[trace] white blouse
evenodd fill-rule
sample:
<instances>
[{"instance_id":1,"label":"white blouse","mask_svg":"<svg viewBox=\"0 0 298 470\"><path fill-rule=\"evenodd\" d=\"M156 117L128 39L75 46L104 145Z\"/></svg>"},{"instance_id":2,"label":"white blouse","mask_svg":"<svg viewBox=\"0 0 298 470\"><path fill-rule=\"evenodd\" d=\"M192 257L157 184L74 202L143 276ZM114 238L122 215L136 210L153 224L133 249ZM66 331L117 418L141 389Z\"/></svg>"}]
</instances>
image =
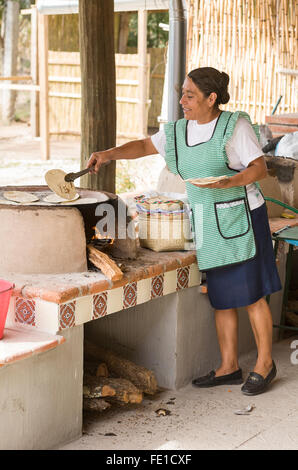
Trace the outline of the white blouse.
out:
<instances>
[{"instance_id":1,"label":"white blouse","mask_svg":"<svg viewBox=\"0 0 298 470\"><path fill-rule=\"evenodd\" d=\"M229 166L233 169L240 171L245 169L252 161L262 156L263 153L255 133L249 122L245 118L240 117L237 122L232 136L226 145L226 151L229 162ZM188 145L194 145L208 141L212 137L217 118L212 121L206 124L198 124L197 121L190 120L188 124L187 133ZM246 185L249 204L251 210L261 206L264 202L264 198L254 183ZM152 142L157 152L165 158L166 135L163 129L151 136Z\"/></svg>"}]
</instances>

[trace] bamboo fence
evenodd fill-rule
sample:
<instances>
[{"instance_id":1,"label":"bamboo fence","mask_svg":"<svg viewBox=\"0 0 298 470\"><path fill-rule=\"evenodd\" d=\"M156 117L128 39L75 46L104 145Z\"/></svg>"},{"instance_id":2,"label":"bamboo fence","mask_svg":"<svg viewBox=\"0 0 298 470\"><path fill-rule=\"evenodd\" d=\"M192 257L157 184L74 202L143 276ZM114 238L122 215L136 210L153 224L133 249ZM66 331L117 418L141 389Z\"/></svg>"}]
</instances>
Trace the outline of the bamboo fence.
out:
<instances>
[{"instance_id":1,"label":"bamboo fence","mask_svg":"<svg viewBox=\"0 0 298 470\"><path fill-rule=\"evenodd\" d=\"M70 135L80 135L81 109L81 100L80 57L78 52L71 52L49 51L48 60L49 67L48 71L49 77L49 104L50 134L65 136ZM128 140L140 137L139 121L139 59L137 54L116 54L116 96L117 118L117 142L121 143ZM159 127L157 119L161 112L163 85L165 69L165 49L152 49L147 57L148 68L147 73L148 78L147 87L147 114L149 127Z\"/></svg>"},{"instance_id":2,"label":"bamboo fence","mask_svg":"<svg viewBox=\"0 0 298 470\"><path fill-rule=\"evenodd\" d=\"M282 99L278 108L278 113L298 113L297 65L298 7L298 0L188 0L187 71L200 67L207 66L216 68L229 74L230 78L229 92L231 97L230 102L222 108L232 111L243 110L249 113L254 123L265 123L265 115L270 115L278 99L282 94Z\"/></svg>"}]
</instances>

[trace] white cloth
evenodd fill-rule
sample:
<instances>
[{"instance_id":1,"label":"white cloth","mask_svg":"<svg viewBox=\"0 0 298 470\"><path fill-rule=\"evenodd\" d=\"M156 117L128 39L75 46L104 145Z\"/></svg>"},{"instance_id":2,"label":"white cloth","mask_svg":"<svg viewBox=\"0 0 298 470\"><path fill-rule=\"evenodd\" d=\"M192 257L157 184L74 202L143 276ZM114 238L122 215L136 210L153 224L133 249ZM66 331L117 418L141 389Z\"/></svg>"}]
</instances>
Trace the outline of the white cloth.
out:
<instances>
[{"instance_id":1,"label":"white cloth","mask_svg":"<svg viewBox=\"0 0 298 470\"><path fill-rule=\"evenodd\" d=\"M240 171L245 169L252 161L263 155L263 153L255 133L249 122L245 118L240 117L237 122L232 136L226 145L226 151L229 162L229 166L233 169ZM195 145L199 143L208 141L212 136L217 118L206 124L198 124L197 121L190 120L188 124L187 137L189 146ZM264 199L256 185L253 183L246 186L249 205L251 210L255 209L264 203ZM151 136L152 143L159 154L165 157L166 136L163 129Z\"/></svg>"}]
</instances>

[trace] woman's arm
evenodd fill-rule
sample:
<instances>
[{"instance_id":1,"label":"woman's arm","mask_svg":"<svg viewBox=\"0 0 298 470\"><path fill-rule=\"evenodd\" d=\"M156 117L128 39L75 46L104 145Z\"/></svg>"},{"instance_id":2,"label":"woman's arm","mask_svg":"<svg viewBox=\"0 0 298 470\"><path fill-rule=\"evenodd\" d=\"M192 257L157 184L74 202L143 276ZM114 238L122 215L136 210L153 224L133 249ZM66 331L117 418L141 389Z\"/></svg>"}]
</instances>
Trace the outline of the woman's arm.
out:
<instances>
[{"instance_id":1,"label":"woman's arm","mask_svg":"<svg viewBox=\"0 0 298 470\"><path fill-rule=\"evenodd\" d=\"M244 170L219 182L201 186L198 183L196 186L204 188L219 188L217 189L226 188L231 188L237 186L245 186L260 180L267 176L267 169L265 160L263 156L262 156L249 163L248 167Z\"/></svg>"},{"instance_id":2,"label":"woman's arm","mask_svg":"<svg viewBox=\"0 0 298 470\"><path fill-rule=\"evenodd\" d=\"M267 169L265 160L263 156L254 160L250 163L246 169L233 176L229 177L228 186L223 187L245 186L260 180L266 178L267 174Z\"/></svg>"},{"instance_id":3,"label":"woman's arm","mask_svg":"<svg viewBox=\"0 0 298 470\"><path fill-rule=\"evenodd\" d=\"M134 159L158 153L152 142L151 137L139 140L132 141L117 147L112 148L104 151L96 152L92 153L89 159L87 164L87 168L94 167L91 173L97 173L99 169L103 164L108 164L111 160L128 159Z\"/></svg>"}]
</instances>

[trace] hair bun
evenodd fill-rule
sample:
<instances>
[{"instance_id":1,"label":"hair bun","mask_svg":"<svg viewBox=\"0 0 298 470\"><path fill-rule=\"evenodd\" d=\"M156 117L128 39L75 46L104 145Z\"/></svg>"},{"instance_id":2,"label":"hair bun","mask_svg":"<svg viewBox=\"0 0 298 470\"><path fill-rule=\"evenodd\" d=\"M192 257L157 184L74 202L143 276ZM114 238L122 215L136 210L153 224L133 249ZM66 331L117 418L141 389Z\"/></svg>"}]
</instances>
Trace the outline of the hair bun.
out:
<instances>
[{"instance_id":1,"label":"hair bun","mask_svg":"<svg viewBox=\"0 0 298 470\"><path fill-rule=\"evenodd\" d=\"M224 72L221 72L221 76L220 85L222 87L228 87L229 82L230 80L229 75Z\"/></svg>"},{"instance_id":2,"label":"hair bun","mask_svg":"<svg viewBox=\"0 0 298 470\"><path fill-rule=\"evenodd\" d=\"M194 83L200 91L204 93L205 97L208 97L214 91L217 95L217 99L215 105L225 104L229 101L230 97L228 92L229 76L227 73L218 71L218 70L211 67L202 67L193 70L189 72L188 76Z\"/></svg>"},{"instance_id":3,"label":"hair bun","mask_svg":"<svg viewBox=\"0 0 298 470\"><path fill-rule=\"evenodd\" d=\"M219 104L226 104L230 100L230 96L228 92L228 88L229 80L230 80L229 75L224 72L221 72L220 77L218 88L219 92L218 99Z\"/></svg>"}]
</instances>

